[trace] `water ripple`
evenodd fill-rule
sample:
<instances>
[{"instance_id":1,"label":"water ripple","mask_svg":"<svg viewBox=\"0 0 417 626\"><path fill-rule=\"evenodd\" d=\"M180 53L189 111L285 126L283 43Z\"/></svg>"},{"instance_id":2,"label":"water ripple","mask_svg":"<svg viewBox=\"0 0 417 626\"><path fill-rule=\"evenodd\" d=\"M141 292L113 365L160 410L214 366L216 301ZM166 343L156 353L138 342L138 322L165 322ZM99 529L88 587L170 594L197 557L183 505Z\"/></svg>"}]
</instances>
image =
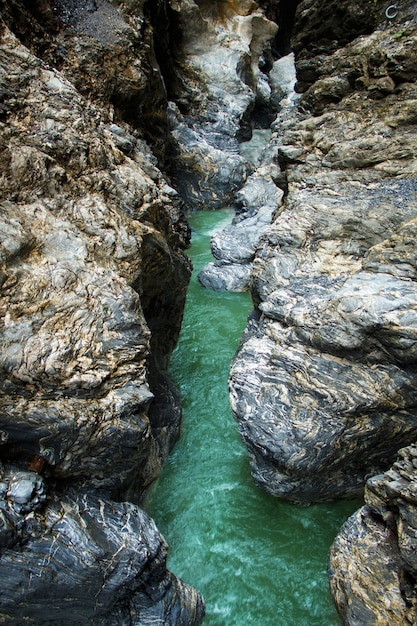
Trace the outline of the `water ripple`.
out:
<instances>
[{"instance_id":1,"label":"water ripple","mask_svg":"<svg viewBox=\"0 0 417 626\"><path fill-rule=\"evenodd\" d=\"M230 364L251 307L248 294L210 292L204 289L196 279L197 272L210 260L209 245L210 237L219 224L231 219L231 211L223 212L199 212L192 215L193 243L191 250L194 267L194 275L189 292L180 342L172 358L171 372L182 393L184 417L183 434L147 502L147 508L170 545L169 567L177 575L202 592L208 607L204 626L336 626L339 621L329 595L326 570L328 550L342 523L360 504L348 502L300 507L274 499L255 487L250 475L248 459L230 410L227 385Z\"/></svg>"}]
</instances>

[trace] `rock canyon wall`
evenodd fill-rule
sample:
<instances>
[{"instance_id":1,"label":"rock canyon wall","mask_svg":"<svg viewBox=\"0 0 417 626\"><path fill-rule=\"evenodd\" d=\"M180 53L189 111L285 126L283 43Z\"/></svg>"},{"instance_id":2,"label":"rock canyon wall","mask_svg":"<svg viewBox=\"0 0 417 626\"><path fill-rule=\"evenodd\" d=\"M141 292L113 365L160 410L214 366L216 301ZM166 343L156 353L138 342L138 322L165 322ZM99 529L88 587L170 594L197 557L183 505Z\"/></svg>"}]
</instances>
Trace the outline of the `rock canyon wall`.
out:
<instances>
[{"instance_id":1,"label":"rock canyon wall","mask_svg":"<svg viewBox=\"0 0 417 626\"><path fill-rule=\"evenodd\" d=\"M417 18L414 1L390 6L381 2L302 2L298 5L293 38L299 99L289 112L282 106L273 125L272 141L263 156L261 171L277 172L274 178L285 194L273 213L271 226L260 229L251 251L249 276L245 275L255 306L230 373L231 404L248 450L255 482L273 495L295 502L307 503L358 495L365 489L365 507L347 523L333 547L330 566L331 589L344 624L416 623L416 568L411 555L415 548L415 454L413 446L417 435L415 348L416 333L415 230L417 190L416 64ZM216 236L212 246L215 257L219 249L228 251L214 265L227 261L240 272L241 259L229 252L231 245L237 251L246 245L245 218L251 227L261 212L254 206L235 219L236 227ZM244 288L244 283L230 280L231 288Z\"/></svg>"},{"instance_id":2,"label":"rock canyon wall","mask_svg":"<svg viewBox=\"0 0 417 626\"><path fill-rule=\"evenodd\" d=\"M267 67L278 26L253 2L166 2L87 0L2 0L1 7L0 81L1 175L1 390L0 411L1 453L0 510L1 517L0 616L4 623L189 624L200 624L205 610L201 595L166 571L167 546L150 518L138 507L180 432L180 400L166 370L178 337L191 267L185 252L191 238L183 209L224 207L243 185L254 167L239 151L239 140L251 136L251 112L268 108L272 89L260 65ZM272 197L283 193L273 185Z\"/></svg>"},{"instance_id":3,"label":"rock canyon wall","mask_svg":"<svg viewBox=\"0 0 417 626\"><path fill-rule=\"evenodd\" d=\"M139 505L180 432L180 400L166 370L178 337L191 268L186 253L190 235L183 210L235 207L234 223L212 239L213 263L202 271L200 281L213 289L251 290L254 308L230 372L230 398L257 484L275 496L304 504L365 493L365 507L346 523L333 547L329 571L334 598L344 623L412 623L416 622L415 503L416 378L417 18L414 0L403 0L394 7L380 0L275 2L182 0L166 2L85 0L0 1L1 248L0 423L1 448L0 505L0 620L7 624L200 624L205 610L201 595L166 571L166 543ZM254 130L271 133L265 149L254 161L241 149Z\"/></svg>"},{"instance_id":4,"label":"rock canyon wall","mask_svg":"<svg viewBox=\"0 0 417 626\"><path fill-rule=\"evenodd\" d=\"M166 91L154 53L152 28L143 2L132 2L127 6L106 2L1 2L0 97L1 150L0 167L1 189L0 231L1 251L0 419L1 443L0 513L1 517L0 614L1 623L199 624L205 611L200 595L166 570L167 547L151 519L137 507L180 432L180 402L167 373L169 358L178 338L191 266L184 251L190 239L179 196L160 172L157 158L163 161L166 127ZM152 135L153 151L145 141Z\"/></svg>"}]
</instances>

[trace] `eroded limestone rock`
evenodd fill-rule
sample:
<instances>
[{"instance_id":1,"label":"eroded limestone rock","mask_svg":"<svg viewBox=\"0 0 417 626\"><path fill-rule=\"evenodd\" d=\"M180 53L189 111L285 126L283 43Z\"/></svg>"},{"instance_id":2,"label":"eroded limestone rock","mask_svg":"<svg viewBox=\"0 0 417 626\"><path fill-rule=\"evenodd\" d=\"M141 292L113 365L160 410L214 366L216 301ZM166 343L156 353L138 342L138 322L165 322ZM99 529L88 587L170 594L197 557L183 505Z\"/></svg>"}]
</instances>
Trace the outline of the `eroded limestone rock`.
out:
<instances>
[{"instance_id":1,"label":"eroded limestone rock","mask_svg":"<svg viewBox=\"0 0 417 626\"><path fill-rule=\"evenodd\" d=\"M249 2L234 3L227 0L217 3L188 0L181 3L172 3L172 8L177 14L178 27L182 35L183 47L177 61L177 69L182 86L175 105L171 105L169 115L170 126L176 143L171 161L171 171L178 189L190 208L214 209L227 207L235 192L242 186L252 167L238 151L238 139L250 133L249 115L256 102L269 103L271 92L267 79L258 67L260 57L268 47L277 30L276 24L267 19L255 3Z\"/></svg>"},{"instance_id":2,"label":"eroded limestone rock","mask_svg":"<svg viewBox=\"0 0 417 626\"><path fill-rule=\"evenodd\" d=\"M279 165L278 146L280 142L281 128L285 120L292 119L292 114L297 97L294 91L295 77L294 57L290 54L274 63L270 73L271 93L271 102L275 102L280 110L271 130L257 130L253 133L259 133L259 137L253 136L251 142L242 142L240 151L253 164L255 171L250 175L234 197L233 206L236 214L231 224L215 235L211 241L211 250L215 260L207 265L199 274L199 280L206 287L218 290L244 291L249 289L250 282L256 250L263 236L268 230L281 206L286 184Z\"/></svg>"}]
</instances>

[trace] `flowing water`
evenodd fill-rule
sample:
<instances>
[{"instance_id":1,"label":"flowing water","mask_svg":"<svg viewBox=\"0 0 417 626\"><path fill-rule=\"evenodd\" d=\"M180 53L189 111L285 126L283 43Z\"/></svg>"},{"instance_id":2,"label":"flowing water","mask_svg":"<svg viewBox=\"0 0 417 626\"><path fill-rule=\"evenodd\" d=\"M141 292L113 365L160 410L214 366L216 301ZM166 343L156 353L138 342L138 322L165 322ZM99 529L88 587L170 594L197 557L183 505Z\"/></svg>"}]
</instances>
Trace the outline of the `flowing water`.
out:
<instances>
[{"instance_id":1,"label":"flowing water","mask_svg":"<svg viewBox=\"0 0 417 626\"><path fill-rule=\"evenodd\" d=\"M227 385L230 363L235 352L251 306L249 295L205 290L197 281L197 272L212 259L209 248L210 234L231 219L231 212L196 212L189 219L194 232L190 253L195 268L189 291L181 336L171 362L171 374L181 390L183 401L183 433L160 478L148 498L146 507L170 545L168 564L171 571L203 593L206 604L205 626L332 626L340 623L330 598L326 571L329 548L342 523L361 503L343 502L300 507L277 500L256 488L250 475L247 455L229 406Z\"/></svg>"}]
</instances>

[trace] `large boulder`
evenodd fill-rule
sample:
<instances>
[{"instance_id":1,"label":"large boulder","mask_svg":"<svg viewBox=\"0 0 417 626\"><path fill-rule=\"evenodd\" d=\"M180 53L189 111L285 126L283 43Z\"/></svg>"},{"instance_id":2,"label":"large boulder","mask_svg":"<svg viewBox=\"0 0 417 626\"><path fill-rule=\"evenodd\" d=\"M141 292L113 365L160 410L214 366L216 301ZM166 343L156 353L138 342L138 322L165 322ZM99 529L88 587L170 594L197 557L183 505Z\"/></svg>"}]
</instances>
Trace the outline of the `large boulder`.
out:
<instances>
[{"instance_id":1,"label":"large boulder","mask_svg":"<svg viewBox=\"0 0 417 626\"><path fill-rule=\"evenodd\" d=\"M3 623L13 626L24 623L34 625L43 623L62 624L85 623L110 626L132 623L147 626L156 623L183 626L198 626L205 611L201 598L194 590L172 575L166 568L167 546L151 518L135 505L127 502L112 502L93 494L69 490L48 497L47 505L44 485L41 477L34 471L15 471L3 467L0 477L0 552L1 556L0 581L1 618Z\"/></svg>"},{"instance_id":2,"label":"large boulder","mask_svg":"<svg viewBox=\"0 0 417 626\"><path fill-rule=\"evenodd\" d=\"M417 448L413 445L400 450L394 464L384 473L368 479L365 491L365 505L345 523L331 549L329 568L330 586L335 603L344 624L391 624L400 626L415 624L417 617L417 597L416 590L417 578L416 543L417 521L416 482Z\"/></svg>"},{"instance_id":3,"label":"large boulder","mask_svg":"<svg viewBox=\"0 0 417 626\"><path fill-rule=\"evenodd\" d=\"M376 31L368 38L360 37L326 61L328 68L345 68L348 76L360 57L370 82L358 81L344 96L331 103L322 101L320 115L311 116L308 112L319 80L302 96L298 109L276 129L279 141L275 146L278 160L287 175L288 191L282 208L259 241L253 262L251 287L255 308L231 369L230 382L232 408L249 451L254 479L268 492L300 503L361 494L367 476L384 470L393 461L397 450L415 440L417 433L415 378L415 355L417 294L414 269L416 245L412 235L416 213L417 185L417 134L415 74L417 23L408 21L401 26L399 45L397 27ZM377 75L396 84L392 91L369 89Z\"/></svg>"}]
</instances>

